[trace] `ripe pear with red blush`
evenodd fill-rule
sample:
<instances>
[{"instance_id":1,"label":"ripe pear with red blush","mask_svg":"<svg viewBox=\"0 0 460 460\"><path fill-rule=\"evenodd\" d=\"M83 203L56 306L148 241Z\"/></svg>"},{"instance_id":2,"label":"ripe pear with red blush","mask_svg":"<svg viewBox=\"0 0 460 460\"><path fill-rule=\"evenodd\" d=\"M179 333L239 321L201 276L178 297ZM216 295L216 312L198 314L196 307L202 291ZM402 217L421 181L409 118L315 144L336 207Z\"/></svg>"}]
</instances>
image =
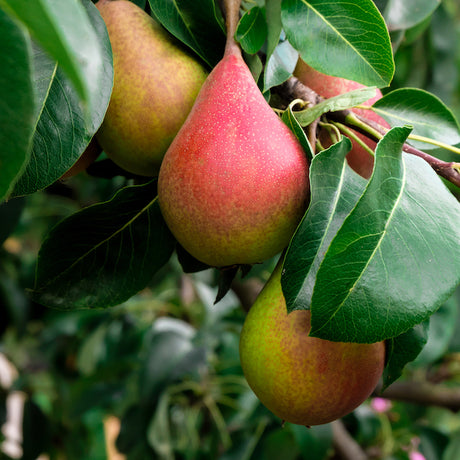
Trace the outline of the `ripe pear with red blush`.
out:
<instances>
[{"instance_id":1,"label":"ripe pear with red blush","mask_svg":"<svg viewBox=\"0 0 460 460\"><path fill-rule=\"evenodd\" d=\"M157 175L163 156L191 109L198 93L208 74L203 65L184 49L161 25L135 4L126 0L99 0L96 5L107 27L113 54L114 80L112 94L104 120L97 134L98 140L108 157L125 170L138 175L149 176Z\"/></svg>"},{"instance_id":2,"label":"ripe pear with red blush","mask_svg":"<svg viewBox=\"0 0 460 460\"><path fill-rule=\"evenodd\" d=\"M363 85L354 81L323 74L317 71L304 62L303 60L299 59L293 75L298 78L302 83L310 88L324 98L329 98L357 89L363 88ZM352 149L347 156L347 160L349 164L357 173L366 178L370 177L372 173L374 160L372 155L363 147L351 138L352 144ZM390 128L389 124L383 119L371 110L352 108L351 110L358 115L380 125L385 128ZM360 133L354 132L368 147L375 151L376 143ZM375 96L362 104L370 106L383 96L381 92L378 88ZM322 136L324 132L320 133L320 140L324 142L326 148L328 139Z\"/></svg>"},{"instance_id":3,"label":"ripe pear with red blush","mask_svg":"<svg viewBox=\"0 0 460 460\"><path fill-rule=\"evenodd\" d=\"M279 253L289 242L307 207L309 196L308 163L303 149L297 139L266 102L244 60L240 49L232 37L238 19L239 3L230 1L226 13L228 29L224 56L207 78L187 119L165 155L159 174L158 191L159 204L165 220L178 242L195 258L209 265L219 267L240 264L251 264L261 262Z\"/></svg>"},{"instance_id":4,"label":"ripe pear with red blush","mask_svg":"<svg viewBox=\"0 0 460 460\"><path fill-rule=\"evenodd\" d=\"M286 305L281 286L281 263L279 263L251 308L245 320L240 337L240 355L241 365L247 382L261 402L272 412L284 421L307 426L325 424L342 417L352 411L367 399L376 387L383 372L385 359L385 349L384 342L366 344L334 342L309 336L310 326L310 311L304 310L287 313Z\"/></svg>"}]
</instances>

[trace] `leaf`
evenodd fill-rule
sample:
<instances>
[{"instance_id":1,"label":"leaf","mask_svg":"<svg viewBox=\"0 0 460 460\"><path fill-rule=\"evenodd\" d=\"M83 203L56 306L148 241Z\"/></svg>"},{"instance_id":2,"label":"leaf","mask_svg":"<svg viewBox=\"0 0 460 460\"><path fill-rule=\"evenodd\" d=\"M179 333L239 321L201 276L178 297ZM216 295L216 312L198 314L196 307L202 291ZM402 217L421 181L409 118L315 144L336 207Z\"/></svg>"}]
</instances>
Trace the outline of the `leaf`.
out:
<instances>
[{"instance_id":1,"label":"leaf","mask_svg":"<svg viewBox=\"0 0 460 460\"><path fill-rule=\"evenodd\" d=\"M95 106L89 121L85 120L84 114L78 96L70 82L59 67L55 70L55 64L42 49L35 47L34 60L36 67L35 84L39 91L41 102L41 115L36 128L33 141L33 147L30 160L23 174L19 180L13 192L13 196L27 195L43 189L56 181L74 164L85 150L103 120L110 99L113 78L112 55L110 43L105 25L97 9L89 0L85 0L84 5L98 36L98 40L103 52L103 65L98 78L98 93L94 96Z\"/></svg>"},{"instance_id":2,"label":"leaf","mask_svg":"<svg viewBox=\"0 0 460 460\"><path fill-rule=\"evenodd\" d=\"M98 96L100 89L99 83L103 65L103 57L98 38L80 1L74 0L62 0L57 2L53 0L36 0L32 2L25 0L0 0L0 4L13 13L28 29L35 40L57 61L73 84L78 95L85 104L84 114L88 117L97 106Z\"/></svg>"},{"instance_id":3,"label":"leaf","mask_svg":"<svg viewBox=\"0 0 460 460\"><path fill-rule=\"evenodd\" d=\"M460 204L448 190L430 166L420 158L406 154L401 155L402 146L410 130L406 128L393 128L377 145L374 172L361 198L348 216L332 241L318 271L312 299L312 324L311 335L337 341L370 343L397 336L425 320L445 301L460 281L460 248L458 244L460 227Z\"/></svg>"},{"instance_id":4,"label":"leaf","mask_svg":"<svg viewBox=\"0 0 460 460\"><path fill-rule=\"evenodd\" d=\"M178 243L176 245L176 252L179 262L184 273L193 273L209 269L212 267L198 260L189 253Z\"/></svg>"},{"instance_id":5,"label":"leaf","mask_svg":"<svg viewBox=\"0 0 460 460\"><path fill-rule=\"evenodd\" d=\"M277 46L269 58L265 68L264 79L264 91L268 91L271 87L279 85L288 79L294 71L298 58L298 53L291 45L288 41L284 41Z\"/></svg>"},{"instance_id":6,"label":"leaf","mask_svg":"<svg viewBox=\"0 0 460 460\"><path fill-rule=\"evenodd\" d=\"M243 50L249 54L253 54L257 53L266 41L267 35L267 25L263 10L257 6L254 7L245 12L238 24L236 32L236 39L240 44Z\"/></svg>"},{"instance_id":7,"label":"leaf","mask_svg":"<svg viewBox=\"0 0 460 460\"><path fill-rule=\"evenodd\" d=\"M30 294L36 302L52 307L67 310L81 308L103 308L116 305L128 299L146 286L151 280L156 271L168 261L174 249L175 241L163 220L155 194L155 185L151 183L145 185L127 187L119 191L110 201L94 205L72 215L53 228L39 251L35 290Z\"/></svg>"},{"instance_id":8,"label":"leaf","mask_svg":"<svg viewBox=\"0 0 460 460\"><path fill-rule=\"evenodd\" d=\"M3 243L14 230L18 223L23 211L25 203L23 199L17 198L19 199L11 200L5 203L0 203L0 247Z\"/></svg>"},{"instance_id":9,"label":"leaf","mask_svg":"<svg viewBox=\"0 0 460 460\"><path fill-rule=\"evenodd\" d=\"M307 126L323 114L329 112L333 112L348 109L365 102L369 99L375 97L376 91L375 87L366 87L354 90L324 100L314 106L301 111L295 112L295 117L301 126Z\"/></svg>"},{"instance_id":10,"label":"leaf","mask_svg":"<svg viewBox=\"0 0 460 460\"><path fill-rule=\"evenodd\" d=\"M304 131L298 122L292 110L292 103L283 113L282 120L296 136L303 148L310 163L314 156L312 148L308 139Z\"/></svg>"},{"instance_id":11,"label":"leaf","mask_svg":"<svg viewBox=\"0 0 460 460\"><path fill-rule=\"evenodd\" d=\"M413 364L420 366L426 366L441 358L448 350L449 343L453 337L457 320L459 314L457 306L457 299L452 295L430 318L428 328L428 340L422 351Z\"/></svg>"},{"instance_id":12,"label":"leaf","mask_svg":"<svg viewBox=\"0 0 460 460\"><path fill-rule=\"evenodd\" d=\"M161 392L166 389L174 374L176 366L183 362L185 357L188 356L193 349L193 345L190 338L175 331L161 331L154 334L149 343L148 355L144 361L139 374L139 396L144 403L156 399Z\"/></svg>"},{"instance_id":13,"label":"leaf","mask_svg":"<svg viewBox=\"0 0 460 460\"><path fill-rule=\"evenodd\" d=\"M202 0L198 2L194 0L149 0L152 13L161 24L173 35L197 53L210 68L213 68L220 60L223 56L225 44L225 37L222 17L220 11L213 0Z\"/></svg>"},{"instance_id":14,"label":"leaf","mask_svg":"<svg viewBox=\"0 0 460 460\"><path fill-rule=\"evenodd\" d=\"M309 208L292 239L285 257L281 280L283 292L286 300L288 312L299 309L309 309L316 275L320 264L331 242L344 220L360 197L366 185L366 181L352 171L345 161L345 157L351 148L351 142L345 136L342 140L314 157L310 167L310 177L311 199Z\"/></svg>"},{"instance_id":15,"label":"leaf","mask_svg":"<svg viewBox=\"0 0 460 460\"><path fill-rule=\"evenodd\" d=\"M271 56L278 44L282 30L281 15L281 0L265 0L265 6L267 21L267 59Z\"/></svg>"},{"instance_id":16,"label":"leaf","mask_svg":"<svg viewBox=\"0 0 460 460\"><path fill-rule=\"evenodd\" d=\"M386 364L383 375L383 390L400 377L405 366L416 358L422 350L427 341L428 322L424 322L407 331L396 337L390 339L386 341Z\"/></svg>"},{"instance_id":17,"label":"leaf","mask_svg":"<svg viewBox=\"0 0 460 460\"><path fill-rule=\"evenodd\" d=\"M303 60L315 69L325 74L353 80L368 86L388 86L392 79L394 71L394 66L390 38L383 19L379 11L371 0L337 0L333 2L325 2L321 0L283 0L282 5L282 21L287 38L294 48L298 50Z\"/></svg>"},{"instance_id":18,"label":"leaf","mask_svg":"<svg viewBox=\"0 0 460 460\"><path fill-rule=\"evenodd\" d=\"M391 31L411 28L425 20L440 4L442 0L389 0L384 10L384 16L388 27Z\"/></svg>"},{"instance_id":19,"label":"leaf","mask_svg":"<svg viewBox=\"0 0 460 460\"><path fill-rule=\"evenodd\" d=\"M450 436L450 439L446 449L445 448L444 454L442 458L442 460L457 460L458 452L460 452L460 431L457 430L457 431Z\"/></svg>"},{"instance_id":20,"label":"leaf","mask_svg":"<svg viewBox=\"0 0 460 460\"><path fill-rule=\"evenodd\" d=\"M1 63L0 70L0 123L1 127L0 136L0 203L10 193L18 176L29 158L32 138L36 121L36 97L32 82L33 75L32 56L32 50L29 37L25 31L20 27L0 8L0 59Z\"/></svg>"},{"instance_id":21,"label":"leaf","mask_svg":"<svg viewBox=\"0 0 460 460\"><path fill-rule=\"evenodd\" d=\"M52 429L51 422L41 409L31 398L27 398L22 409L22 425L19 430L22 434L22 451L21 460L32 460L38 458L42 453L47 451L50 448L52 435Z\"/></svg>"},{"instance_id":22,"label":"leaf","mask_svg":"<svg viewBox=\"0 0 460 460\"><path fill-rule=\"evenodd\" d=\"M392 91L374 103L372 109L392 126L412 125L413 129L413 134L429 138L452 145L460 144L460 129L457 121L451 110L443 104L441 100L435 96L423 90L411 88L405 88ZM410 143L415 147L424 150L434 149L439 148L439 146L427 143L410 140Z\"/></svg>"}]
</instances>

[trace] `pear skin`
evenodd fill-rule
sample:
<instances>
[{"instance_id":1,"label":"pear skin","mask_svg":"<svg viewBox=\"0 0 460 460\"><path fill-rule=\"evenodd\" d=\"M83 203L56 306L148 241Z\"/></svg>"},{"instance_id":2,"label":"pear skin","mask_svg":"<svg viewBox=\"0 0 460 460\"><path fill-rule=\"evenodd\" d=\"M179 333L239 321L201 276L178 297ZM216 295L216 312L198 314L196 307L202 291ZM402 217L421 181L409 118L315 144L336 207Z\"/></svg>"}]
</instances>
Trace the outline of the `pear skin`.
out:
<instances>
[{"instance_id":1,"label":"pear skin","mask_svg":"<svg viewBox=\"0 0 460 460\"><path fill-rule=\"evenodd\" d=\"M197 259L212 266L220 267L238 264L251 264L261 262L277 254L287 245L307 207L309 195L308 163L302 147L293 134L274 112L262 95L241 55L241 51L235 43L227 43L225 55L206 80L187 119L165 155L159 174L158 191L159 203L166 222L179 243Z\"/></svg>"},{"instance_id":2,"label":"pear skin","mask_svg":"<svg viewBox=\"0 0 460 460\"><path fill-rule=\"evenodd\" d=\"M106 25L113 52L114 80L111 98L104 120L97 134L98 140L109 158L126 170L135 174L147 176L157 175L164 154L185 120L208 73L200 63L180 46L178 42L144 11L130 1L124 0L101 0L96 4Z\"/></svg>"},{"instance_id":3,"label":"pear skin","mask_svg":"<svg viewBox=\"0 0 460 460\"><path fill-rule=\"evenodd\" d=\"M354 81L323 74L317 71L304 62L303 60L299 59L293 75L298 78L302 83L310 88L324 98L330 98L365 86ZM359 143L352 139L352 149L347 156L348 164L359 174L365 178L369 178L372 175L374 159ZM358 115L364 118L374 122L386 128L390 127L387 122L371 110L353 108L352 111ZM369 147L375 152L376 143L360 133L353 132ZM383 96L381 91L377 88L376 96L370 99L363 104L370 106ZM320 135L320 139L325 143L324 147L328 147L327 140Z\"/></svg>"},{"instance_id":4,"label":"pear skin","mask_svg":"<svg viewBox=\"0 0 460 460\"><path fill-rule=\"evenodd\" d=\"M334 342L309 336L310 326L310 311L305 310L292 312L288 316L281 286L281 263L279 263L248 313L240 337L240 358L243 371L248 383L261 402L272 412L285 421L306 426L325 424L341 417L351 412L369 397L375 388L383 372L385 359L385 348L383 342L368 344Z\"/></svg>"}]
</instances>

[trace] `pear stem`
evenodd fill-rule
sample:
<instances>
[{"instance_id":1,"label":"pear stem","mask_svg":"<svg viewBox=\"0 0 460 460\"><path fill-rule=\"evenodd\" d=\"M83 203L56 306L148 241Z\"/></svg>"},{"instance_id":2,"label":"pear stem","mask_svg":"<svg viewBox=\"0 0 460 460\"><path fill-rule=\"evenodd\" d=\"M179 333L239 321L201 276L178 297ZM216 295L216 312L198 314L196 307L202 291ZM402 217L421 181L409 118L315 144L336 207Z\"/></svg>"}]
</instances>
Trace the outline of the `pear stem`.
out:
<instances>
[{"instance_id":1,"label":"pear stem","mask_svg":"<svg viewBox=\"0 0 460 460\"><path fill-rule=\"evenodd\" d=\"M222 9L226 22L226 28L227 36L225 49L224 56L231 54L237 54L241 55L241 50L234 37L236 32L237 26L239 19L239 13L241 2L243 0L222 0Z\"/></svg>"}]
</instances>

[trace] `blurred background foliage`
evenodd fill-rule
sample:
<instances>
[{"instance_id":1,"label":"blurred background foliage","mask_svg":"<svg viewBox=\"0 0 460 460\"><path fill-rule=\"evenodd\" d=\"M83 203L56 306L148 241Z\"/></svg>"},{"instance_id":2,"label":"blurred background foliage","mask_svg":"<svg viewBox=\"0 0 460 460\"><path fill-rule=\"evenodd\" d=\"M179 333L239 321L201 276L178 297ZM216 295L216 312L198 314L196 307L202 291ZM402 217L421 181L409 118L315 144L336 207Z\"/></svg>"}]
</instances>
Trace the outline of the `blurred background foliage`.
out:
<instances>
[{"instance_id":1,"label":"blurred background foliage","mask_svg":"<svg viewBox=\"0 0 460 460\"><path fill-rule=\"evenodd\" d=\"M97 179L83 173L40 192L0 205L0 353L13 367L13 383L9 386L5 367L0 367L0 431L1 458L44 459L117 459L250 460L317 460L342 458L337 434L332 425L307 428L283 423L262 407L246 384L239 365L238 348L239 333L252 295L260 289L274 267L275 259L253 268L219 303L214 304L219 281L217 273L211 270L185 275L175 257L157 274L148 287L123 304L107 310L63 312L47 309L28 300L27 290L33 287L35 266L38 250L48 231L63 218L84 207L110 198L116 190L131 182L123 178ZM422 453L427 460L458 460L460 449L460 417L451 409L419 404L373 398L343 420L348 431L370 459L416 459L415 453ZM460 4L455 0L445 0L429 19L406 32L392 31L397 71L391 88L414 87L426 89L439 97L460 117ZM456 293L430 320L430 340L419 358L406 369L402 380L441 383L447 387L460 385L460 294ZM22 439L13 440L8 430L7 399L15 393L24 403L22 421Z\"/></svg>"}]
</instances>

